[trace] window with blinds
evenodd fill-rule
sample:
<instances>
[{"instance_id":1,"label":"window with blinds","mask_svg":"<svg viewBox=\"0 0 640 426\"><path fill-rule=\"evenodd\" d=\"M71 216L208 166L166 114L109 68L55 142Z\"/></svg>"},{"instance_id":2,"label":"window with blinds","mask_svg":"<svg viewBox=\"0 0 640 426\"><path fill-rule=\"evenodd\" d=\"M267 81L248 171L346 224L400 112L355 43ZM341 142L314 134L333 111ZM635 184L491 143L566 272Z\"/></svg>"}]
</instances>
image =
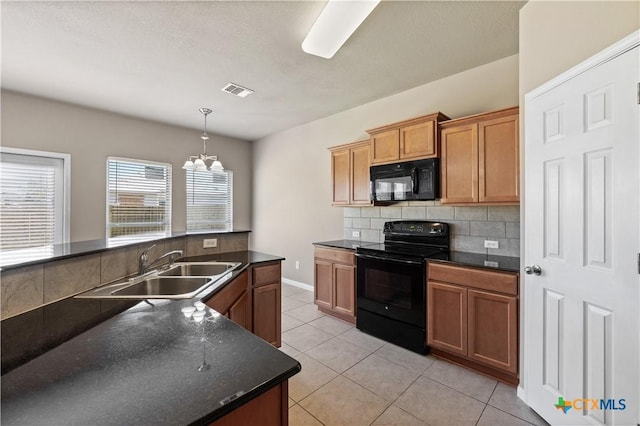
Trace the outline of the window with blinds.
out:
<instances>
[{"instance_id":1,"label":"window with blinds","mask_svg":"<svg viewBox=\"0 0 640 426\"><path fill-rule=\"evenodd\" d=\"M58 157L50 157L46 154L57 154L33 151L4 149L0 154L0 264L4 265L32 260L53 254L53 245L66 242L68 224L65 199L65 159L69 156L63 153Z\"/></svg>"},{"instance_id":2,"label":"window with blinds","mask_svg":"<svg viewBox=\"0 0 640 426\"><path fill-rule=\"evenodd\" d=\"M172 170L170 164L109 157L107 161L107 202L106 235L110 245L116 245L129 243L168 236L171 231L171 174Z\"/></svg>"},{"instance_id":3,"label":"window with blinds","mask_svg":"<svg viewBox=\"0 0 640 426\"><path fill-rule=\"evenodd\" d=\"M233 227L233 175L231 171L227 170L222 172L204 171L186 171L186 187L187 203L186 207L187 223L187 231L192 233L214 231L231 231Z\"/></svg>"}]
</instances>

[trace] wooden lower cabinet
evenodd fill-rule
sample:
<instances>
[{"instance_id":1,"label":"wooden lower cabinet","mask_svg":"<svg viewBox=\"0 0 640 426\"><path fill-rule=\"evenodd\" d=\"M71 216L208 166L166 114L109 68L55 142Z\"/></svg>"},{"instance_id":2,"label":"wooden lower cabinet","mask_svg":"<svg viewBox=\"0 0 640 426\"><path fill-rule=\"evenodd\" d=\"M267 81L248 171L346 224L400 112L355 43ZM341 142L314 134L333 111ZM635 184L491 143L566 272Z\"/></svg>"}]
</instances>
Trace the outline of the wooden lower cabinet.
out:
<instances>
[{"instance_id":1,"label":"wooden lower cabinet","mask_svg":"<svg viewBox=\"0 0 640 426\"><path fill-rule=\"evenodd\" d=\"M511 373L517 374L517 351L518 347L517 340L517 299L512 296L502 295L468 289L468 358Z\"/></svg>"},{"instance_id":2,"label":"wooden lower cabinet","mask_svg":"<svg viewBox=\"0 0 640 426\"><path fill-rule=\"evenodd\" d=\"M281 266L280 261L252 266L240 274L204 303L251 332L277 347L281 346Z\"/></svg>"},{"instance_id":3,"label":"wooden lower cabinet","mask_svg":"<svg viewBox=\"0 0 640 426\"><path fill-rule=\"evenodd\" d=\"M427 300L430 302L427 310L428 315L427 322L429 326L428 339L428 344L433 347L438 347L456 354L466 356L468 339L467 334L467 291L462 287L434 282L429 282Z\"/></svg>"},{"instance_id":4,"label":"wooden lower cabinet","mask_svg":"<svg viewBox=\"0 0 640 426\"><path fill-rule=\"evenodd\" d=\"M356 272L354 251L350 250L316 246L315 250L314 265L314 302L322 312L332 315L355 324L356 302L355 276Z\"/></svg>"},{"instance_id":5,"label":"wooden lower cabinet","mask_svg":"<svg viewBox=\"0 0 640 426\"><path fill-rule=\"evenodd\" d=\"M284 426L288 425L288 382L285 381L262 394L219 419L210 424L213 426L228 426L251 425L276 426Z\"/></svg>"},{"instance_id":6,"label":"wooden lower cabinet","mask_svg":"<svg viewBox=\"0 0 640 426\"><path fill-rule=\"evenodd\" d=\"M244 271L204 303L221 314L226 316L235 322L248 330L252 331L251 322L250 295L250 288L248 284L248 271Z\"/></svg>"},{"instance_id":7,"label":"wooden lower cabinet","mask_svg":"<svg viewBox=\"0 0 640 426\"><path fill-rule=\"evenodd\" d=\"M281 265L279 261L273 263L252 267L252 296L253 313L252 317L253 325L252 329L253 333L277 347L281 347Z\"/></svg>"},{"instance_id":8,"label":"wooden lower cabinet","mask_svg":"<svg viewBox=\"0 0 640 426\"><path fill-rule=\"evenodd\" d=\"M434 354L466 365L510 383L518 383L518 274L449 265L430 262L428 267L427 300L427 342Z\"/></svg>"}]
</instances>

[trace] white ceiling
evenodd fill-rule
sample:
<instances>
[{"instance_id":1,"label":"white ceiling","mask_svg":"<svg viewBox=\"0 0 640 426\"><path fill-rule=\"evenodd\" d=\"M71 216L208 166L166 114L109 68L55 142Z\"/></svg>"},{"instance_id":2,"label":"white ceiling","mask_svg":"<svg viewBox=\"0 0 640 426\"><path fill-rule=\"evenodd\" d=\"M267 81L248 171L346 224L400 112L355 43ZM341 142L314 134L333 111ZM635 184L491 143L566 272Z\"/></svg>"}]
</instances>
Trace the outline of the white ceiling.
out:
<instances>
[{"instance_id":1,"label":"white ceiling","mask_svg":"<svg viewBox=\"0 0 640 426\"><path fill-rule=\"evenodd\" d=\"M201 130L203 120L197 108L210 106L214 111L207 121L211 132L252 140L381 98L514 54L518 53L518 12L525 2L505 1L388 1L381 3L331 60L305 54L299 46L324 5L324 1L162 1L2 2L2 88ZM256 92L245 99L232 96L219 90L229 81L252 88Z\"/></svg>"}]
</instances>

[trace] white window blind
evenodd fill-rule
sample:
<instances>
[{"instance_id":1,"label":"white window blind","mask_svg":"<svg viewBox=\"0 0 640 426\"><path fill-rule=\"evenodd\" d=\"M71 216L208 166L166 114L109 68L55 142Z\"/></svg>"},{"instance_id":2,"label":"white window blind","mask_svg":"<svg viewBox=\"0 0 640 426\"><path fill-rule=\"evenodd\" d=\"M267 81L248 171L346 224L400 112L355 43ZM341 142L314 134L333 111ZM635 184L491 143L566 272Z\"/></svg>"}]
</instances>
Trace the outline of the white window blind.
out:
<instances>
[{"instance_id":1,"label":"white window blind","mask_svg":"<svg viewBox=\"0 0 640 426\"><path fill-rule=\"evenodd\" d=\"M53 244L63 243L66 235L65 200L65 169L64 158L45 157L45 153L31 154L24 150L19 153L13 153L4 151L0 153L0 264L4 265L32 260L53 254Z\"/></svg>"},{"instance_id":2,"label":"white window blind","mask_svg":"<svg viewBox=\"0 0 640 426\"><path fill-rule=\"evenodd\" d=\"M106 221L107 235L110 245L117 245L167 236L171 231L171 164L109 157L107 161L107 217Z\"/></svg>"},{"instance_id":3,"label":"white window blind","mask_svg":"<svg viewBox=\"0 0 640 426\"><path fill-rule=\"evenodd\" d=\"M222 172L202 171L187 171L186 175L187 204L186 208L187 220L187 232L228 231L233 230L233 175L231 171L227 170Z\"/></svg>"}]
</instances>

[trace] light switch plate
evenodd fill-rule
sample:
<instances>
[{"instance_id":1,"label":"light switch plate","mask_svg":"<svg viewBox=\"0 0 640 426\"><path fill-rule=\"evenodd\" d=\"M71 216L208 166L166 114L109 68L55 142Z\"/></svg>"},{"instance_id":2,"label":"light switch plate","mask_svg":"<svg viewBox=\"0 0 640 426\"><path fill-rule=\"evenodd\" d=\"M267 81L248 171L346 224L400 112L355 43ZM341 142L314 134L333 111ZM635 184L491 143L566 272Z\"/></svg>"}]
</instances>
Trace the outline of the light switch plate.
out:
<instances>
[{"instance_id":1,"label":"light switch plate","mask_svg":"<svg viewBox=\"0 0 640 426\"><path fill-rule=\"evenodd\" d=\"M217 247L217 239L213 238L215 239L204 239L203 242L203 248L213 248Z\"/></svg>"},{"instance_id":2,"label":"light switch plate","mask_svg":"<svg viewBox=\"0 0 640 426\"><path fill-rule=\"evenodd\" d=\"M489 240L485 240L484 243L484 247L487 248L498 249L499 247L499 242L497 241Z\"/></svg>"}]
</instances>

